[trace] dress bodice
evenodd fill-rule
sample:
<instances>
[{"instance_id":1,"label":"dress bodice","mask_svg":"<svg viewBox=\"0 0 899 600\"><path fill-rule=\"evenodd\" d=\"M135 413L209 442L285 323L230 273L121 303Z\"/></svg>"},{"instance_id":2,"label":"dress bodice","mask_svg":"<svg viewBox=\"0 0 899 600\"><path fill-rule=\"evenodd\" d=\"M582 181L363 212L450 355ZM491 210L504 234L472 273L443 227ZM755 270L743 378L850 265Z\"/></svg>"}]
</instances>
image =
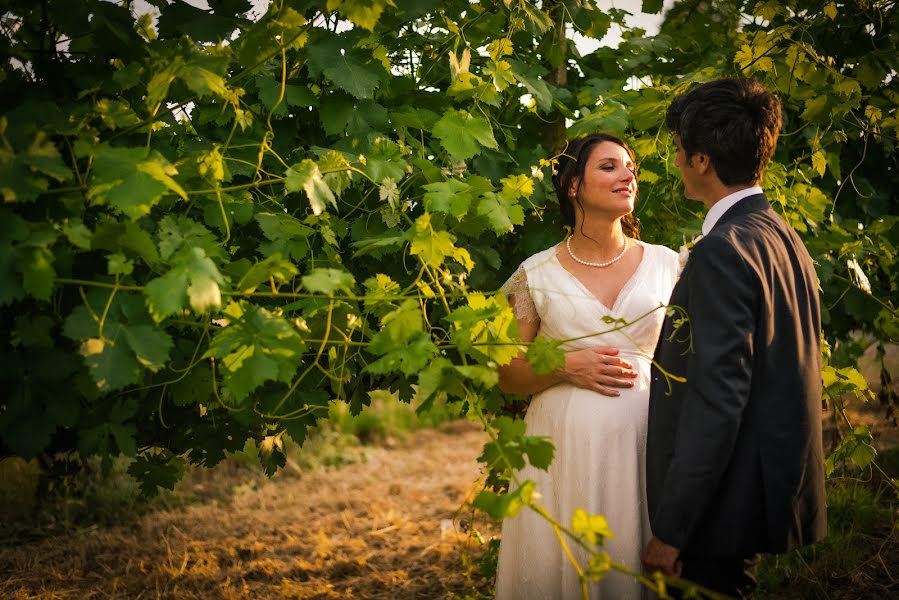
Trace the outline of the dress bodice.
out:
<instances>
[{"instance_id":1,"label":"dress bodice","mask_svg":"<svg viewBox=\"0 0 899 600\"><path fill-rule=\"evenodd\" d=\"M564 350L574 350L592 346L613 346L623 351L652 356L665 315L665 308L678 273L678 254L663 246L653 245L638 241L644 251L640 264L621 290L613 306L608 307L592 294L576 276L562 266L557 257L557 247L553 246L526 259L503 287L512 297L517 318L525 320L539 318L540 324L539 333L552 339L567 340L563 345ZM601 269L597 269L597 276L601 276Z\"/></svg>"},{"instance_id":2,"label":"dress bodice","mask_svg":"<svg viewBox=\"0 0 899 600\"><path fill-rule=\"evenodd\" d=\"M566 351L593 346L614 346L628 358L638 376L614 397L562 381L531 396L525 418L527 435L549 437L556 453L547 471L527 465L517 473L519 481L533 481L540 495L539 504L562 523L571 523L578 509L605 516L616 536L604 541L604 549L618 562L639 572L641 552L652 535L645 492L644 467L651 359L678 271L677 254L667 248L639 242L644 249L641 262L610 308L604 305L557 259L557 246L526 259L505 286L519 321L539 321L539 334L562 341ZM570 565L571 556L585 567L589 556L573 543L569 551L563 553L554 529L535 511L521 511L516 517L504 520L498 563L496 588L498 600L547 600L582 597L583 590L578 572ZM598 584L589 583L589 600L643 600L649 596L633 577L614 571L606 574ZM589 271L592 277L602 278L607 270L600 268Z\"/></svg>"}]
</instances>

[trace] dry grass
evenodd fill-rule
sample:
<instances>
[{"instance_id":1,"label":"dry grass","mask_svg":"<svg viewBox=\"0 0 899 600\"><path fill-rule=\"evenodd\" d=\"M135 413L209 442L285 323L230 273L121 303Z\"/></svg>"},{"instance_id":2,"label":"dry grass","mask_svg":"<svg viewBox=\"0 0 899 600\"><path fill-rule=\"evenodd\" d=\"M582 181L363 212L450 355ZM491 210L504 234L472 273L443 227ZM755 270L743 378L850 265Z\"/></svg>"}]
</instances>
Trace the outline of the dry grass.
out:
<instances>
[{"instance_id":1,"label":"dry grass","mask_svg":"<svg viewBox=\"0 0 899 600\"><path fill-rule=\"evenodd\" d=\"M471 514L459 514L459 508L476 492L479 470L476 460L486 435L473 424L453 421L435 430L420 431L410 437L401 448L368 448L365 463L306 473L286 473L229 499L196 504L179 509L148 513L130 525L88 530L0 550L0 598L373 598L443 598L473 594L489 587L474 568L466 568L484 549L464 530Z\"/></svg>"}]
</instances>

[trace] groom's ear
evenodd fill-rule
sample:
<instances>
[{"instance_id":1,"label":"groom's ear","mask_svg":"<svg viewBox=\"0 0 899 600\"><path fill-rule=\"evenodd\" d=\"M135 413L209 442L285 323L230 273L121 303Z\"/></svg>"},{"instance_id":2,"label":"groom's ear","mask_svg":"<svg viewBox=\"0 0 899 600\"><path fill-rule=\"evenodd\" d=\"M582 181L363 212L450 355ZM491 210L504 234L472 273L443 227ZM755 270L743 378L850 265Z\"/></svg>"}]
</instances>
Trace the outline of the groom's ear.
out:
<instances>
[{"instance_id":1,"label":"groom's ear","mask_svg":"<svg viewBox=\"0 0 899 600\"><path fill-rule=\"evenodd\" d=\"M697 152L692 155L693 167L700 174L704 175L713 170L713 169L709 155L701 152Z\"/></svg>"}]
</instances>

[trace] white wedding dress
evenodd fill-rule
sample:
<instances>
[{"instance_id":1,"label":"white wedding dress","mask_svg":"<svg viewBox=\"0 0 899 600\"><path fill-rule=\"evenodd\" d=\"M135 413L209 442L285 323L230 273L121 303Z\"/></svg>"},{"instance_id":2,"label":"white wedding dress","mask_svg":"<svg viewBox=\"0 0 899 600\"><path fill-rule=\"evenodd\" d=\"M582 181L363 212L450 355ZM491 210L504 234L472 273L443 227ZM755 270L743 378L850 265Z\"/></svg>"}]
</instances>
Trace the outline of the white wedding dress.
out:
<instances>
[{"instance_id":1,"label":"white wedding dress","mask_svg":"<svg viewBox=\"0 0 899 600\"><path fill-rule=\"evenodd\" d=\"M567 384L558 384L532 397L525 419L528 435L550 437L555 447L555 456L547 472L527 466L517 474L521 481L535 480L540 505L569 529L576 508L605 516L615 537L607 539L604 546L612 559L640 572L640 554L651 536L647 509L644 460L651 360L665 314L665 308L679 271L677 254L666 247L637 242L643 247L643 259L610 308L601 303L557 258L557 246L527 258L502 289L511 296L518 319L540 319L539 334L554 339L569 339L607 331L617 326L603 321L604 316L631 322L625 329L564 343L565 351L594 346L619 347L621 357L631 363L638 374L633 387L620 389L620 396L610 397ZM532 510L524 509L516 516L503 521L495 594L499 600L549 599L581 599L579 576L564 553L551 526ZM623 600L644 597L644 588L633 577L611 570L599 584L589 584L590 599ZM582 567L586 569L586 552L569 540L569 546Z\"/></svg>"}]
</instances>

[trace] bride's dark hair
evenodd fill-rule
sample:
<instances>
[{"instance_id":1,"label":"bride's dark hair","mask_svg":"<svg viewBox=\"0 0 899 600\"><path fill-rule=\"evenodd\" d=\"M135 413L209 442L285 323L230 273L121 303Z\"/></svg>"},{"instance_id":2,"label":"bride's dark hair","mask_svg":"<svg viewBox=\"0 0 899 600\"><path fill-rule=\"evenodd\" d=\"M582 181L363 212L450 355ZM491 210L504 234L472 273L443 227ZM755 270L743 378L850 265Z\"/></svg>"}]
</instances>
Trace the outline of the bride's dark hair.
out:
<instances>
[{"instance_id":1,"label":"bride's dark hair","mask_svg":"<svg viewBox=\"0 0 899 600\"><path fill-rule=\"evenodd\" d=\"M594 147L603 142L612 142L624 148L636 165L636 158L632 149L622 140L614 135L602 132L598 132L571 140L557 156L557 164L553 174L552 181L559 202L563 223L573 230L576 222L575 215L575 205L584 214L583 209L577 196L570 198L568 194L572 181L575 177L579 177L578 192L582 181L586 165ZM622 230L626 236L639 239L639 220L632 212L621 218Z\"/></svg>"}]
</instances>

